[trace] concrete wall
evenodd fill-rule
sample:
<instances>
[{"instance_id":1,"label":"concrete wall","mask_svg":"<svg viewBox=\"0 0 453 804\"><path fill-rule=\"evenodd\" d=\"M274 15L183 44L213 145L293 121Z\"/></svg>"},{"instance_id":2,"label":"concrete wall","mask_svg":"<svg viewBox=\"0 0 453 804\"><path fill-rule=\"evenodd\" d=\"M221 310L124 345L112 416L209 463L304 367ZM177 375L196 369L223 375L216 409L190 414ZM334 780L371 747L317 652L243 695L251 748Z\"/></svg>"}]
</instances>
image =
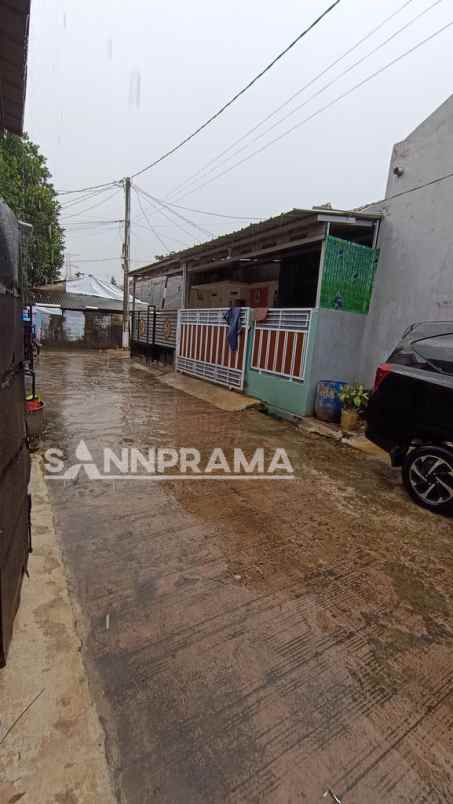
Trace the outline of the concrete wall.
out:
<instances>
[{"instance_id":1,"label":"concrete wall","mask_svg":"<svg viewBox=\"0 0 453 804\"><path fill-rule=\"evenodd\" d=\"M189 307L194 309L205 308L228 307L238 301L242 301L242 306L255 307L274 307L278 291L278 280L252 283L238 282L231 280L197 285L193 284L190 289Z\"/></svg>"},{"instance_id":2,"label":"concrete wall","mask_svg":"<svg viewBox=\"0 0 453 804\"><path fill-rule=\"evenodd\" d=\"M284 417L294 415L299 417L313 414L315 395L318 382L324 380L336 380L350 382L356 382L360 379L358 370L360 351L367 319L366 315L333 310L316 309L312 311L309 338L305 363L305 378L303 382L291 381L283 377L251 369L251 347L253 340L252 334L249 341L245 392L266 402L270 410Z\"/></svg>"},{"instance_id":3,"label":"concrete wall","mask_svg":"<svg viewBox=\"0 0 453 804\"><path fill-rule=\"evenodd\" d=\"M92 349L113 348L120 348L122 343L122 318L121 314L96 311L75 311L63 310L63 314L59 316L54 315L43 316L38 335L41 345L47 347Z\"/></svg>"},{"instance_id":4,"label":"concrete wall","mask_svg":"<svg viewBox=\"0 0 453 804\"><path fill-rule=\"evenodd\" d=\"M249 338L245 380L245 392L250 395L267 403L270 411L284 418L301 417L312 413L313 406L309 394L311 385L310 379L313 356L316 348L319 310L312 310L309 337L305 359L305 381L291 381L287 378L265 372L261 372L251 368L253 337L253 330L251 330Z\"/></svg>"},{"instance_id":5,"label":"concrete wall","mask_svg":"<svg viewBox=\"0 0 453 804\"><path fill-rule=\"evenodd\" d=\"M359 369L359 359L363 337L367 321L367 316L363 314L331 310L320 309L316 311L317 320L316 335L311 361L310 370L307 376L306 401L306 412L312 414L316 390L318 382L325 380L344 381L352 383L360 380Z\"/></svg>"},{"instance_id":6,"label":"concrete wall","mask_svg":"<svg viewBox=\"0 0 453 804\"><path fill-rule=\"evenodd\" d=\"M380 206L385 214L378 243L381 253L375 280L372 302L365 329L360 366L360 378L369 385L372 381L377 365L387 357L407 326L418 320L453 320L453 177L412 192L405 192L453 172L453 96L452 96L405 140L394 147L391 160L385 201ZM394 174L394 168L404 171L400 177Z\"/></svg>"}]
</instances>

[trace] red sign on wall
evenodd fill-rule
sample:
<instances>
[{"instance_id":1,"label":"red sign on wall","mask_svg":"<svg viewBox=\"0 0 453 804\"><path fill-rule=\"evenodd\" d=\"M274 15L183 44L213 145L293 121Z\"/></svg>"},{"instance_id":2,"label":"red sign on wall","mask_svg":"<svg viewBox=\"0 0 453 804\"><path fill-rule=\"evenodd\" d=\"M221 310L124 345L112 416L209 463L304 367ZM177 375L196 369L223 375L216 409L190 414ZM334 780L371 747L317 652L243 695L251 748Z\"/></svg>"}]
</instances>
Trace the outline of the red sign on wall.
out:
<instances>
[{"instance_id":1,"label":"red sign on wall","mask_svg":"<svg viewBox=\"0 0 453 804\"><path fill-rule=\"evenodd\" d=\"M269 287L263 286L264 287L252 288L250 290L250 305L252 308L267 307L269 299Z\"/></svg>"}]
</instances>

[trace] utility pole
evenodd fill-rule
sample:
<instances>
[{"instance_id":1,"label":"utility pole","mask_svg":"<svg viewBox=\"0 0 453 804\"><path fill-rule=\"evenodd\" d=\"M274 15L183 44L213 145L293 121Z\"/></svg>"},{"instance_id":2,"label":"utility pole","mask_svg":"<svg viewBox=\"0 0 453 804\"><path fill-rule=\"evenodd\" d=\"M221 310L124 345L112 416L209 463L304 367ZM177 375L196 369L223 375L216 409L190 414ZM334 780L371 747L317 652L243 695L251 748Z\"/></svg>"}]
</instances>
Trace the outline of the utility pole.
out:
<instances>
[{"instance_id":1,"label":"utility pole","mask_svg":"<svg viewBox=\"0 0 453 804\"><path fill-rule=\"evenodd\" d=\"M123 319L122 346L125 350L129 348L129 270L130 248L130 203L131 179L127 176L123 181L125 196L124 236L122 253L124 280L123 291Z\"/></svg>"},{"instance_id":2,"label":"utility pole","mask_svg":"<svg viewBox=\"0 0 453 804\"><path fill-rule=\"evenodd\" d=\"M76 257L79 255L75 253L66 252L65 257L65 279L70 280L73 278L72 273L72 269L73 265L72 261L72 257ZM76 267L78 266L73 266Z\"/></svg>"}]
</instances>

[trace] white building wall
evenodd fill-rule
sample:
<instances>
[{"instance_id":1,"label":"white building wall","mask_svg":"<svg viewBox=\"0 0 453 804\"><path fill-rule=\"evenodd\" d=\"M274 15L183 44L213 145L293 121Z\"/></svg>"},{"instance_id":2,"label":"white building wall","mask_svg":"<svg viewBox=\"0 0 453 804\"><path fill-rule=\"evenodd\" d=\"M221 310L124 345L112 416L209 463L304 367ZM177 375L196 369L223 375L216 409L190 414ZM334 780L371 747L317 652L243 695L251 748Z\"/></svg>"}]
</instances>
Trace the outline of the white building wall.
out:
<instances>
[{"instance_id":1,"label":"white building wall","mask_svg":"<svg viewBox=\"0 0 453 804\"><path fill-rule=\"evenodd\" d=\"M370 310L367 320L363 340L360 372L362 380L368 384L372 382L377 365L387 357L407 326L416 321L429 320L453 320L453 176L412 192L406 191L453 173L453 96L452 96L405 140L394 147L391 160L385 201L376 207L369 207L370 212L381 208L385 216L381 226L379 245L381 252ZM394 173L395 167L404 172L400 177Z\"/></svg>"}]
</instances>

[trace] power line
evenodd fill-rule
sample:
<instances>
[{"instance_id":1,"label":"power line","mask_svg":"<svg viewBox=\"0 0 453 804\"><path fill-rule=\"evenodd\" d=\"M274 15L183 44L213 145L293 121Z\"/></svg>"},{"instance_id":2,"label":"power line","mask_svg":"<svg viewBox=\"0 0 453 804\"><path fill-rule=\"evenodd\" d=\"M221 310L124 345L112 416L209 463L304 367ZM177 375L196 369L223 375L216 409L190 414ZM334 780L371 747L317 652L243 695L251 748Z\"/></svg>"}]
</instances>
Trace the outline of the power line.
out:
<instances>
[{"instance_id":1,"label":"power line","mask_svg":"<svg viewBox=\"0 0 453 804\"><path fill-rule=\"evenodd\" d=\"M243 95L281 59L303 38L321 22L342 0L336 0L320 15L263 69L229 100L216 112L190 134L173 147L158 158L140 170L132 174L132 179L149 170L169 157L185 145L213 122L237 100Z\"/></svg>"},{"instance_id":2,"label":"power line","mask_svg":"<svg viewBox=\"0 0 453 804\"><path fill-rule=\"evenodd\" d=\"M285 101L277 107L222 151L203 165L200 169L186 179L172 190L169 195L171 199L180 189L205 172L208 167L215 163L253 133L312 85L377 32L402 11L415 0L406 0L401 7L383 20L379 25L375 27L320 72L316 75L306 84L294 93Z\"/></svg>"},{"instance_id":3,"label":"power line","mask_svg":"<svg viewBox=\"0 0 453 804\"><path fill-rule=\"evenodd\" d=\"M429 181L420 185L415 186L405 191L400 192L389 196L385 198L382 202L377 202L383 204L387 201L410 194L417 191L444 181L448 179L453 178L453 172L451 172L435 179Z\"/></svg>"},{"instance_id":4,"label":"power line","mask_svg":"<svg viewBox=\"0 0 453 804\"><path fill-rule=\"evenodd\" d=\"M102 190L98 190L94 192L84 194L77 198L66 202L65 203L59 202L60 210L64 210L63 211L76 206L92 199L93 198L98 197L109 190L110 186Z\"/></svg>"},{"instance_id":5,"label":"power line","mask_svg":"<svg viewBox=\"0 0 453 804\"><path fill-rule=\"evenodd\" d=\"M217 180L261 153L287 136L305 124L309 122L334 106L341 101L403 59L431 41L453 25L453 21L451 21L391 61L335 98L327 104L314 112L262 146L254 151L250 154L201 184L183 194L181 199L203 188L213 182Z\"/></svg>"},{"instance_id":6,"label":"power line","mask_svg":"<svg viewBox=\"0 0 453 804\"><path fill-rule=\"evenodd\" d=\"M122 219L109 219L105 220L99 219L82 219L79 221L73 221L67 225L69 226L82 225L86 224L87 225L95 225L95 226L107 224L118 223L122 223L125 221Z\"/></svg>"},{"instance_id":7,"label":"power line","mask_svg":"<svg viewBox=\"0 0 453 804\"><path fill-rule=\"evenodd\" d=\"M153 223L153 228L160 229L169 229L174 226L174 223ZM141 215L131 220L135 225L140 226L144 228L150 228L141 220L142 216ZM153 212L160 212L154 206L153 208Z\"/></svg>"},{"instance_id":8,"label":"power line","mask_svg":"<svg viewBox=\"0 0 453 804\"><path fill-rule=\"evenodd\" d=\"M65 230L77 230L81 231L90 230L102 230L114 228L119 224L124 223L124 220L118 219L117 221L113 221L109 223L89 223L85 224L83 223L71 222L66 224L62 223L62 228Z\"/></svg>"},{"instance_id":9,"label":"power line","mask_svg":"<svg viewBox=\"0 0 453 804\"><path fill-rule=\"evenodd\" d=\"M116 256L114 257L97 258L89 259L91 258L78 259L77 261L78 263L95 262L103 262L116 260L120 260L123 258L120 256Z\"/></svg>"},{"instance_id":10,"label":"power line","mask_svg":"<svg viewBox=\"0 0 453 804\"><path fill-rule=\"evenodd\" d=\"M149 227L141 220L143 216L139 214L138 217L131 219L132 223L143 228L149 229ZM169 229L174 226L174 223L153 223L153 228L160 229ZM160 212L154 206L153 208L153 212Z\"/></svg>"},{"instance_id":11,"label":"power line","mask_svg":"<svg viewBox=\"0 0 453 804\"><path fill-rule=\"evenodd\" d=\"M73 217L77 217L84 214L86 208L81 206L88 201L92 201L93 199L97 199L101 196L105 197L105 191L101 191L101 193L91 194L91 196L85 197L79 203L76 209L71 209L77 205L73 202L67 206L61 207L59 211L61 216L65 217L69 217L69 213Z\"/></svg>"},{"instance_id":12,"label":"power line","mask_svg":"<svg viewBox=\"0 0 453 804\"><path fill-rule=\"evenodd\" d=\"M116 220L108 221L104 221L90 223L78 222L71 222L63 226L64 229L76 230L84 230L97 229L110 228L118 224L124 223L124 219L118 219Z\"/></svg>"},{"instance_id":13,"label":"power line","mask_svg":"<svg viewBox=\"0 0 453 804\"><path fill-rule=\"evenodd\" d=\"M112 194L99 200L94 204L84 209L66 216L66 218L73 218L83 214L93 209L98 207L112 199L118 192L119 188L115 188Z\"/></svg>"},{"instance_id":14,"label":"power line","mask_svg":"<svg viewBox=\"0 0 453 804\"><path fill-rule=\"evenodd\" d=\"M144 210L143 207L140 196L135 186L133 186L134 192L144 218L148 224L149 228L156 238L164 248L167 252L171 250L165 242L164 240L154 228L150 222L147 215Z\"/></svg>"},{"instance_id":15,"label":"power line","mask_svg":"<svg viewBox=\"0 0 453 804\"><path fill-rule=\"evenodd\" d=\"M101 258L91 258L93 259L88 258L78 259L77 261L78 263L95 262L104 262L111 261L122 260L122 256L118 255L117 256ZM136 258L132 261L137 261L144 262L147 258Z\"/></svg>"},{"instance_id":16,"label":"power line","mask_svg":"<svg viewBox=\"0 0 453 804\"><path fill-rule=\"evenodd\" d=\"M95 185L82 188L68 190L62 191L58 191L56 194L60 196L63 195L74 194L87 191L96 190L102 188L107 188L117 183L116 181L113 181L102 184Z\"/></svg>"},{"instance_id":17,"label":"power line","mask_svg":"<svg viewBox=\"0 0 453 804\"><path fill-rule=\"evenodd\" d=\"M388 196L380 202L376 202L376 204L370 204L365 207L360 208L364 211L371 206L376 206L383 205L390 200L404 196L444 181L453 178L453 171L448 173L424 183L413 187L407 190ZM79 262L83 262L85 260L79 260ZM136 261L140 261L138 257ZM118 259L116 258L110 258L113 259Z\"/></svg>"},{"instance_id":18,"label":"power line","mask_svg":"<svg viewBox=\"0 0 453 804\"><path fill-rule=\"evenodd\" d=\"M176 211L176 210L160 200L150 196L161 207L162 207L172 214L185 222L201 233L210 237L214 237L214 235L211 231L204 228L205 227L200 226L190 219Z\"/></svg>"},{"instance_id":19,"label":"power line","mask_svg":"<svg viewBox=\"0 0 453 804\"><path fill-rule=\"evenodd\" d=\"M166 213L162 207L160 208L156 205L152 203L145 194L145 199L150 206L161 215L169 221L172 225L177 227L181 231L189 237L190 241L194 240L193 239L193 233L187 230L177 221L173 219Z\"/></svg>"},{"instance_id":20,"label":"power line","mask_svg":"<svg viewBox=\"0 0 453 804\"><path fill-rule=\"evenodd\" d=\"M214 237L214 234L205 228L200 226L188 218L184 216L172 209L169 205L153 196L136 185L134 185L138 191L150 199L154 202L160 207L165 209L172 214L185 222L206 236ZM162 208L160 211L162 212Z\"/></svg>"},{"instance_id":21,"label":"power line","mask_svg":"<svg viewBox=\"0 0 453 804\"><path fill-rule=\"evenodd\" d=\"M98 227L91 229L69 229L67 234L73 235L77 235L82 234L86 237L98 236L100 235L104 236L112 234L113 235L120 231L120 225L113 225L109 227Z\"/></svg>"},{"instance_id":22,"label":"power line","mask_svg":"<svg viewBox=\"0 0 453 804\"><path fill-rule=\"evenodd\" d=\"M255 137L249 142L242 146L224 159L220 158L232 150L235 145L247 138L292 101L296 97L302 93L335 65L372 35L391 19L398 14L414 0L406 0L403 6L383 21L338 59L295 93L288 99L227 148L198 171L179 185L170 195L174 195L177 189L182 189L186 184L190 185L195 178L202 175L206 177L214 172L224 164L226 164L252 145L261 139L292 116L330 88L350 72L355 69L406 30L444 0L437 0L410 20L404 25L359 59L350 65L313 94ZM180 195L181 199L186 196Z\"/></svg>"},{"instance_id":23,"label":"power line","mask_svg":"<svg viewBox=\"0 0 453 804\"><path fill-rule=\"evenodd\" d=\"M187 245L187 240L185 242L178 238L172 233L168 235L174 242L179 244L185 248ZM135 221L134 223L134 227L138 227L147 231L151 231L148 226L142 223ZM173 228L176 225L174 221L170 224ZM189 235L191 240L192 240L192 235ZM164 223L163 226L167 226ZM137 234L136 229L135 232Z\"/></svg>"},{"instance_id":24,"label":"power line","mask_svg":"<svg viewBox=\"0 0 453 804\"><path fill-rule=\"evenodd\" d=\"M107 226L79 227L63 227L65 231L69 232L71 234L85 233L90 234L97 234L113 232L118 229L118 225L111 225Z\"/></svg>"},{"instance_id":25,"label":"power line","mask_svg":"<svg viewBox=\"0 0 453 804\"><path fill-rule=\"evenodd\" d=\"M170 207L184 210L190 212L221 218L225 219L236 220L240 220L247 221L254 220L259 221L264 219L258 216L241 216L231 215L209 211L191 208L170 202L166 201L166 204ZM164 203L161 200L160 203Z\"/></svg>"},{"instance_id":26,"label":"power line","mask_svg":"<svg viewBox=\"0 0 453 804\"><path fill-rule=\"evenodd\" d=\"M261 78L274 67L276 63L280 60L302 39L318 25L342 0L336 0L305 29L282 51L241 89L216 112L190 134L169 150L140 170L132 174L131 178L134 178L146 172L172 155L190 141L219 117L255 84ZM114 180L112 182L75 189L57 192L57 195L65 195L110 187L118 182Z\"/></svg>"},{"instance_id":27,"label":"power line","mask_svg":"<svg viewBox=\"0 0 453 804\"><path fill-rule=\"evenodd\" d=\"M91 222L71 222L62 225L65 230L79 230L81 231L95 229L109 229L119 224L124 223L124 219L118 219L116 220L107 221Z\"/></svg>"}]
</instances>

